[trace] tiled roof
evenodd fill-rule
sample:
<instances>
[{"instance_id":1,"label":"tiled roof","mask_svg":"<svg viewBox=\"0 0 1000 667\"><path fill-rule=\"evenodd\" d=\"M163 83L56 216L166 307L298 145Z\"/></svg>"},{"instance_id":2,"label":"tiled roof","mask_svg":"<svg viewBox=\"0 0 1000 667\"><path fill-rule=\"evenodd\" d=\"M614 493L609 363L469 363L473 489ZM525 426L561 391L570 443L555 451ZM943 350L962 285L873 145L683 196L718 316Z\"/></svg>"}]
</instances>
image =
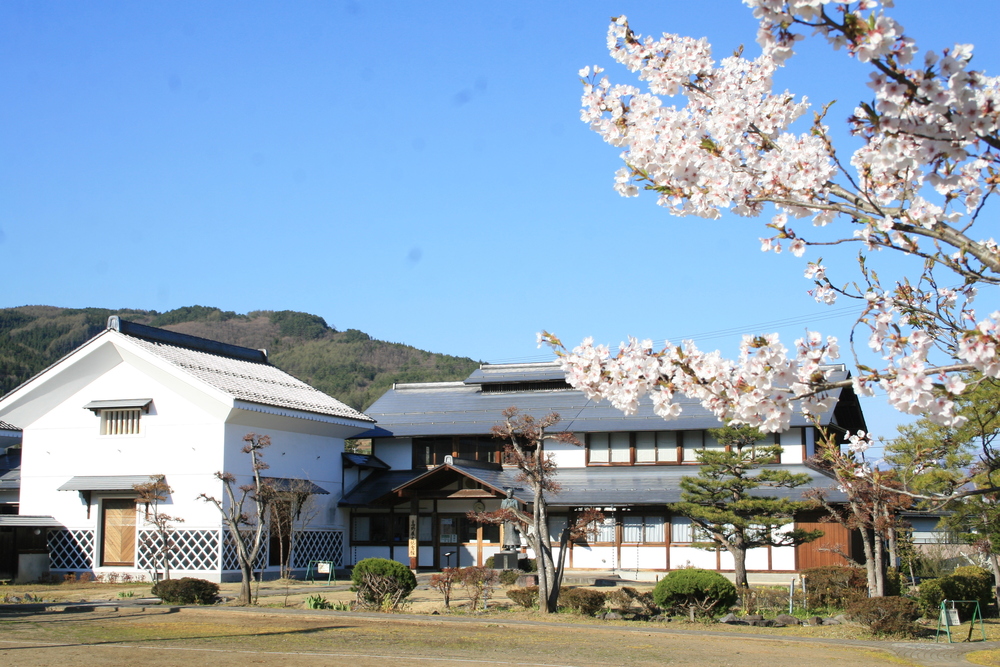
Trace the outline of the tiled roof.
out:
<instances>
[{"instance_id":1,"label":"tiled roof","mask_svg":"<svg viewBox=\"0 0 1000 667\"><path fill-rule=\"evenodd\" d=\"M682 477L697 475L698 469L690 466L612 466L608 467L560 468L553 479L561 486L559 492L545 494L550 507L629 506L659 505L680 502L680 481ZM523 502L532 502L532 493L524 482L518 482L518 472L514 469L494 470L457 465L441 465L429 471L392 471L388 473L371 475L346 495L339 503L344 506L366 506L399 488L451 469L494 489L514 488L516 497ZM812 489L826 489L830 502L845 502L846 496L836 489L835 479L820 471L801 464L796 465L781 465L780 469L796 474L803 473L810 475L810 482L798 488L762 488L752 494L803 501L805 491Z\"/></svg>"},{"instance_id":2,"label":"tiled roof","mask_svg":"<svg viewBox=\"0 0 1000 667\"><path fill-rule=\"evenodd\" d=\"M21 429L8 423L4 421L0 420L0 431L20 431Z\"/></svg>"},{"instance_id":3,"label":"tiled roof","mask_svg":"<svg viewBox=\"0 0 1000 667\"><path fill-rule=\"evenodd\" d=\"M74 476L56 489L62 491L132 491L136 485L149 483L156 478L162 478L163 475L120 475L98 476Z\"/></svg>"},{"instance_id":4,"label":"tiled roof","mask_svg":"<svg viewBox=\"0 0 1000 667\"><path fill-rule=\"evenodd\" d=\"M376 429L360 434L359 438L436 436L489 434L494 425L503 421L502 412L513 405L523 412L540 418L552 412L558 413L562 420L553 428L580 433L610 431L695 430L720 427L722 422L697 401L678 394L676 399L682 408L681 416L668 422L654 413L651 397L643 396L636 414L626 416L607 401L588 400L582 392L570 389L536 390L527 381L521 390L493 393L482 391L479 383L439 383L399 384L379 398L367 411L378 423ZM800 414L794 414L791 421L793 427L809 426L813 423ZM544 366L532 380L550 378L551 364L538 364ZM471 374L470 380L492 374L490 369L485 367ZM831 407L819 420L824 424L831 423L834 411ZM847 378L846 371L836 370L831 379L836 381ZM844 395L844 390L837 389L829 392L840 400ZM522 370L522 381L530 375L529 370Z\"/></svg>"},{"instance_id":5,"label":"tiled roof","mask_svg":"<svg viewBox=\"0 0 1000 667\"><path fill-rule=\"evenodd\" d=\"M271 406L298 410L366 422L374 422L372 418L352 408L269 364L253 362L128 336L131 341L193 376L239 400Z\"/></svg>"}]
</instances>

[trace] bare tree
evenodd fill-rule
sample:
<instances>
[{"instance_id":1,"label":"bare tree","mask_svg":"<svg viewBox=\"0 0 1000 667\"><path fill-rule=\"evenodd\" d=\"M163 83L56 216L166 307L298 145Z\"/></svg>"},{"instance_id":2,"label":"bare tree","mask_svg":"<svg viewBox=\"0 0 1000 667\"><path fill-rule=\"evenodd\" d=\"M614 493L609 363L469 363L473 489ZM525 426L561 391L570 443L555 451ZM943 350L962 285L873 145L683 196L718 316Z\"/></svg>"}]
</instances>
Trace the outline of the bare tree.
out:
<instances>
[{"instance_id":1,"label":"bare tree","mask_svg":"<svg viewBox=\"0 0 1000 667\"><path fill-rule=\"evenodd\" d=\"M292 559L299 533L317 516L320 510L314 501L315 487L309 480L303 479L289 480L288 484L280 485L273 483L267 484L267 478L264 480L270 496L268 500L271 522L271 531L277 539L280 573L281 578L290 578L292 573Z\"/></svg>"},{"instance_id":2,"label":"bare tree","mask_svg":"<svg viewBox=\"0 0 1000 667\"><path fill-rule=\"evenodd\" d=\"M552 479L556 473L556 464L551 454L544 453L544 440L555 440L580 445L580 441L568 432L549 434L545 431L560 421L558 413L552 413L539 420L527 414L521 414L515 406L503 411L504 421L492 427L493 436L506 440L504 456L505 463L515 465L519 471L518 481L526 483L531 488L533 499L531 513L515 508L507 508L492 512L470 513L470 518L483 523L516 523L535 555L538 568L540 610L546 613L556 612L566 555L570 541L582 537L588 528L604 516L593 510L583 512L561 532L558 543L559 551L558 563L554 558L550 537L547 493L557 494L560 486Z\"/></svg>"},{"instance_id":3,"label":"bare tree","mask_svg":"<svg viewBox=\"0 0 1000 667\"><path fill-rule=\"evenodd\" d=\"M160 512L160 505L174 491L166 482L163 476L151 476L149 482L136 484L132 487L137 492L137 503L146 506L143 518L145 523L153 527L151 539L147 537L142 544L150 551L152 567L150 574L151 581L159 581L159 571L162 570L164 579L170 580L170 558L174 546L171 536L174 523L183 523L185 519Z\"/></svg>"},{"instance_id":4,"label":"bare tree","mask_svg":"<svg viewBox=\"0 0 1000 667\"><path fill-rule=\"evenodd\" d=\"M220 471L215 473L216 478L222 481L225 494L225 501L203 493L200 498L215 505L221 515L236 548L242 576L239 603L245 605L251 604L252 598L251 582L253 578L253 570L264 543L268 504L273 495L273 491L260 474L269 467L262 459L261 450L271 445L270 436L249 433L242 439L246 443L241 452L248 454L251 460L252 483L236 486L236 476L230 472ZM244 508L248 498L252 504L252 509L248 512Z\"/></svg>"}]
</instances>

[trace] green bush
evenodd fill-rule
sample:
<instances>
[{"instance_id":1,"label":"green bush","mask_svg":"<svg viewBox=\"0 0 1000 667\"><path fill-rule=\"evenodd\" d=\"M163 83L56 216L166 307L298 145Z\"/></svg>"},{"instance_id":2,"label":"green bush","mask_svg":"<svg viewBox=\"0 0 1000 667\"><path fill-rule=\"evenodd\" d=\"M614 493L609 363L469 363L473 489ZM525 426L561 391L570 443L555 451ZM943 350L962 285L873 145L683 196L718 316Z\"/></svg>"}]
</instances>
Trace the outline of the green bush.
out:
<instances>
[{"instance_id":1,"label":"green bush","mask_svg":"<svg viewBox=\"0 0 1000 667\"><path fill-rule=\"evenodd\" d=\"M884 577L884 595L888 597L902 595L909 590L908 581L904 574L897 568L893 567L888 567Z\"/></svg>"},{"instance_id":2,"label":"green bush","mask_svg":"<svg viewBox=\"0 0 1000 667\"><path fill-rule=\"evenodd\" d=\"M183 577L185 578L160 581L153 586L151 591L153 595L160 598L166 604L212 604L218 599L219 585L202 579Z\"/></svg>"},{"instance_id":3,"label":"green bush","mask_svg":"<svg viewBox=\"0 0 1000 667\"><path fill-rule=\"evenodd\" d=\"M858 568L842 566L823 566L803 570L800 574L806 578L807 607L812 608L830 607L835 608L844 608L851 602L862 598L866 598L868 589L866 572Z\"/></svg>"},{"instance_id":4,"label":"green bush","mask_svg":"<svg viewBox=\"0 0 1000 667\"><path fill-rule=\"evenodd\" d=\"M523 573L519 570L502 570L499 575L500 585L509 586L515 585L518 579Z\"/></svg>"},{"instance_id":5,"label":"green bush","mask_svg":"<svg viewBox=\"0 0 1000 667\"><path fill-rule=\"evenodd\" d=\"M607 596L604 592L583 588L562 588L560 591L559 601L562 606L586 616L592 616L604 606Z\"/></svg>"},{"instance_id":6,"label":"green bush","mask_svg":"<svg viewBox=\"0 0 1000 667\"><path fill-rule=\"evenodd\" d=\"M357 593L359 605L367 608L393 609L415 589L417 584L414 574L404 565L396 561L379 558L366 558L354 565L351 575L353 584L351 590Z\"/></svg>"},{"instance_id":7,"label":"green bush","mask_svg":"<svg viewBox=\"0 0 1000 667\"><path fill-rule=\"evenodd\" d=\"M653 591L653 599L658 606L664 609L686 613L693 609L697 615L710 617L731 607L738 599L736 589L732 582L719 573L698 569L684 569L671 572L658 582Z\"/></svg>"},{"instance_id":8,"label":"green bush","mask_svg":"<svg viewBox=\"0 0 1000 667\"><path fill-rule=\"evenodd\" d=\"M539 591L538 585L521 588L512 588L506 591L506 596L520 606L529 609L536 607L538 605Z\"/></svg>"},{"instance_id":9,"label":"green bush","mask_svg":"<svg viewBox=\"0 0 1000 667\"><path fill-rule=\"evenodd\" d=\"M954 574L921 583L919 590L920 609L927 618L935 618L939 615L940 605L943 600L977 600L983 613L993 600L993 577L990 572L982 568L970 566L956 568ZM956 604L962 616L967 618L974 612L974 604Z\"/></svg>"},{"instance_id":10,"label":"green bush","mask_svg":"<svg viewBox=\"0 0 1000 667\"><path fill-rule=\"evenodd\" d=\"M911 599L897 596L870 598L859 599L849 604L846 611L850 617L869 628L875 635L888 635L913 636L917 633L913 622L920 616L920 610L917 602Z\"/></svg>"}]
</instances>

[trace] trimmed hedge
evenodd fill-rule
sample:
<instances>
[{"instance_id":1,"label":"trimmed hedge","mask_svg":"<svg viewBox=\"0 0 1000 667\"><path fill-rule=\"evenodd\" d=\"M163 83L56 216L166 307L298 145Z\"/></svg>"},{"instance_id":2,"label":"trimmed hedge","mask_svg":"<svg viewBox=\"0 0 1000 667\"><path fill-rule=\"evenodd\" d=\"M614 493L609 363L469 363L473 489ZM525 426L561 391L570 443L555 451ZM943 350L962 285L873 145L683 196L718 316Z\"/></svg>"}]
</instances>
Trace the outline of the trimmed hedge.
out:
<instances>
[{"instance_id":1,"label":"trimmed hedge","mask_svg":"<svg viewBox=\"0 0 1000 667\"><path fill-rule=\"evenodd\" d=\"M724 611L736 603L738 597L734 584L721 574L710 571L692 568L672 571L657 583L653 591L653 599L658 606L665 609L684 611L694 610L697 615L712 616L719 612Z\"/></svg>"},{"instance_id":2,"label":"trimmed hedge","mask_svg":"<svg viewBox=\"0 0 1000 667\"><path fill-rule=\"evenodd\" d=\"M607 596L604 592L583 588L562 588L560 591L559 601L562 606L570 609L586 616L592 616L604 606Z\"/></svg>"},{"instance_id":3,"label":"trimmed hedge","mask_svg":"<svg viewBox=\"0 0 1000 667\"><path fill-rule=\"evenodd\" d=\"M843 608L853 601L867 597L868 585L866 572L859 568L833 565L805 569L801 573L806 582L807 604L808 608L828 607Z\"/></svg>"},{"instance_id":4,"label":"trimmed hedge","mask_svg":"<svg viewBox=\"0 0 1000 667\"><path fill-rule=\"evenodd\" d=\"M400 600L407 597L417 586L416 578L412 571L403 564L393 560L378 558L368 558L360 561L355 565L351 573L353 585L351 590L357 592L359 601L363 604L377 606L384 603L383 597L387 592L393 597ZM373 591L365 584L366 576L379 579L380 584L379 591Z\"/></svg>"},{"instance_id":5,"label":"trimmed hedge","mask_svg":"<svg viewBox=\"0 0 1000 667\"><path fill-rule=\"evenodd\" d=\"M539 590L538 586L531 586L522 588L512 588L506 591L506 596L520 606L529 609L536 607L538 606Z\"/></svg>"},{"instance_id":6,"label":"trimmed hedge","mask_svg":"<svg viewBox=\"0 0 1000 667\"><path fill-rule=\"evenodd\" d=\"M940 603L944 600L977 600L980 604L981 611L985 614L987 608L993 601L993 575L983 568L972 566L956 568L953 574L921 583L919 591L920 610L928 618L936 618L940 609ZM966 619L973 612L974 604L958 604L959 611Z\"/></svg>"},{"instance_id":7,"label":"trimmed hedge","mask_svg":"<svg viewBox=\"0 0 1000 667\"><path fill-rule=\"evenodd\" d=\"M165 604L212 604L218 599L219 585L202 579L185 577L180 579L170 579L158 582L151 589L152 595L159 597Z\"/></svg>"},{"instance_id":8,"label":"trimmed hedge","mask_svg":"<svg viewBox=\"0 0 1000 667\"><path fill-rule=\"evenodd\" d=\"M860 599L851 603L846 610L850 617L866 626L876 635L914 636L917 632L914 622L920 615L920 608L915 600L897 596L881 597Z\"/></svg>"}]
</instances>

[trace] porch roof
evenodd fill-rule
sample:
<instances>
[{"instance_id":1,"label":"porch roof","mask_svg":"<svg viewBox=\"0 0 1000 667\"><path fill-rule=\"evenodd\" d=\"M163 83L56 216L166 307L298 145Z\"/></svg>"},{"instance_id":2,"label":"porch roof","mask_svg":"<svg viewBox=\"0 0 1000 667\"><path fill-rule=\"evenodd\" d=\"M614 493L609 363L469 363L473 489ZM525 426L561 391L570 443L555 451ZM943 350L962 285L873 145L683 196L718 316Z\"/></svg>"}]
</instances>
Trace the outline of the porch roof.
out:
<instances>
[{"instance_id":1,"label":"porch roof","mask_svg":"<svg viewBox=\"0 0 1000 667\"><path fill-rule=\"evenodd\" d=\"M681 498L680 481L682 477L697 475L697 468L689 466L609 466L611 467L561 468L554 477L560 488L559 492L547 494L548 505L553 508L586 507L590 506L609 507L662 505L679 502ZM493 469L446 463L426 471L393 471L369 476L339 502L341 506L362 507L388 500L399 491L421 487L450 470L500 492L507 488L513 488L515 497L526 504L532 502L532 493L525 483L517 480L518 472L513 468ZM804 492L810 489L825 489L829 500L834 503L847 501L845 494L837 489L835 480L828 474L807 465L764 466L778 468L795 474L804 473L810 476L809 484L796 488L762 488L759 494L802 501Z\"/></svg>"},{"instance_id":2,"label":"porch roof","mask_svg":"<svg viewBox=\"0 0 1000 667\"><path fill-rule=\"evenodd\" d=\"M146 484L157 479L162 479L164 475L152 474L140 475L98 476L74 476L58 488L59 491L133 491L136 484Z\"/></svg>"},{"instance_id":3,"label":"porch roof","mask_svg":"<svg viewBox=\"0 0 1000 667\"><path fill-rule=\"evenodd\" d=\"M51 516L33 515L0 515L0 527L57 527L62 528L63 524L58 521Z\"/></svg>"}]
</instances>

